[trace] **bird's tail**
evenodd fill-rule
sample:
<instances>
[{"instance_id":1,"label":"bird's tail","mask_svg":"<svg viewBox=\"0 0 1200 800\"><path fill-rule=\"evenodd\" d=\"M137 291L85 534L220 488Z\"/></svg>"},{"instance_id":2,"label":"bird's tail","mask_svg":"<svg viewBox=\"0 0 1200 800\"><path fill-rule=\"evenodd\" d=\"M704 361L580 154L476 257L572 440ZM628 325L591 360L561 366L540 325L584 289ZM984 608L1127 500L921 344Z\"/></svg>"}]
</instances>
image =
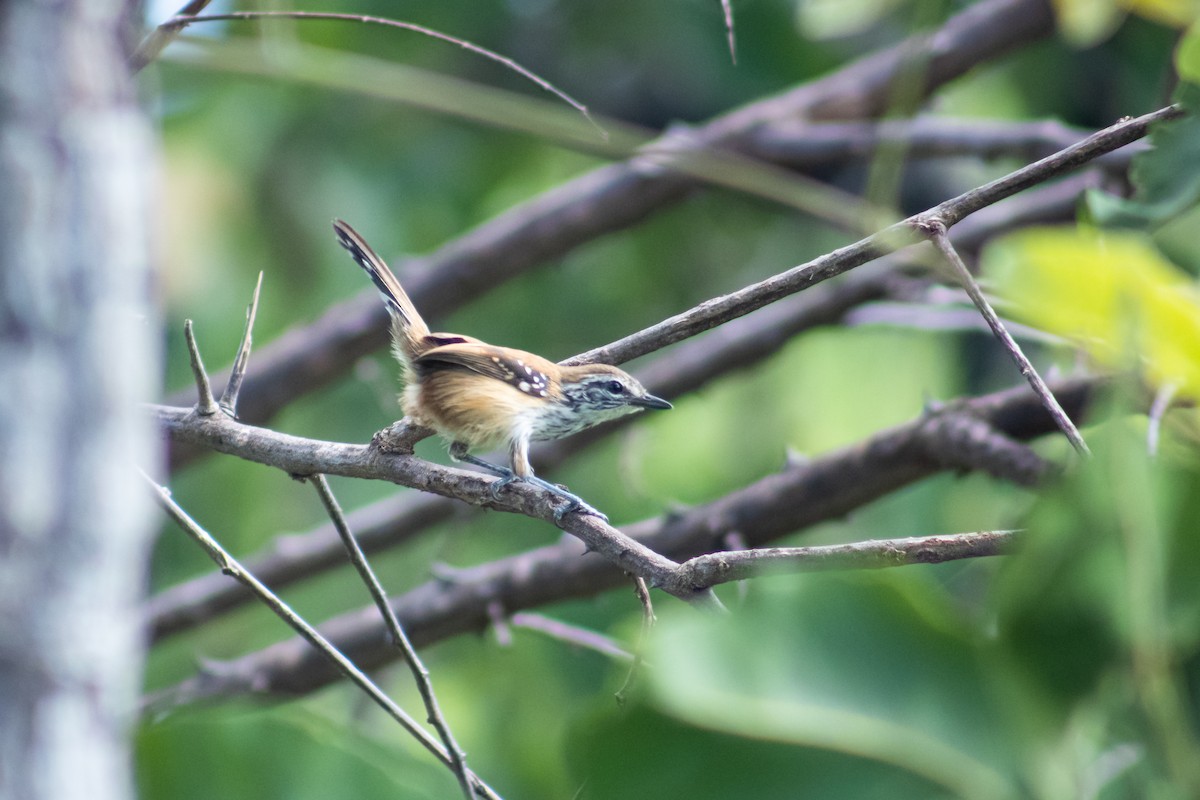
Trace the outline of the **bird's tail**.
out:
<instances>
[{"instance_id":1,"label":"bird's tail","mask_svg":"<svg viewBox=\"0 0 1200 800\"><path fill-rule=\"evenodd\" d=\"M333 225L340 245L348 251L358 265L367 272L383 299L392 320L393 349L408 371L416 358L428 347L427 338L430 334L430 330L409 297L387 265L352 227L343 221L335 219Z\"/></svg>"}]
</instances>

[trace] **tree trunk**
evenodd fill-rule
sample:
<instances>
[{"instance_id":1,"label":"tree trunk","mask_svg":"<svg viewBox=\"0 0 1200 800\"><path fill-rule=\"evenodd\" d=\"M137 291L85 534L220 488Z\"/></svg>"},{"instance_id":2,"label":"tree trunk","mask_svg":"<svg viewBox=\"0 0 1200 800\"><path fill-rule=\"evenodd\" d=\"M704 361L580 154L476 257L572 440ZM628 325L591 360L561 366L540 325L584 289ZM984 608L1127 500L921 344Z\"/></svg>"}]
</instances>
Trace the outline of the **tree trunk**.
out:
<instances>
[{"instance_id":1,"label":"tree trunk","mask_svg":"<svg viewBox=\"0 0 1200 800\"><path fill-rule=\"evenodd\" d=\"M144 660L139 611L153 522L149 492L136 470L156 468L159 451L139 403L156 395L159 331L149 304L149 198L156 141L138 106L123 50L136 4L125 0L3 0L0 4L0 797L24 800L133 797L128 738Z\"/></svg>"}]
</instances>

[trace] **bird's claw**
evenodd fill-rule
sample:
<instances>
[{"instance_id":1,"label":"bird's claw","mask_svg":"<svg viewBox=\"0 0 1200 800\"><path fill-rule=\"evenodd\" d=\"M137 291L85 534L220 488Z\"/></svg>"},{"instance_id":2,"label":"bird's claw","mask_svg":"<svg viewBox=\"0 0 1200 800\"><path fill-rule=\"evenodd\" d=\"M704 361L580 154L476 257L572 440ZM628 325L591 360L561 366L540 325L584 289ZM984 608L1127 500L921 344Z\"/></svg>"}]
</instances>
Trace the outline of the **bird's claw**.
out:
<instances>
[{"instance_id":1,"label":"bird's claw","mask_svg":"<svg viewBox=\"0 0 1200 800\"><path fill-rule=\"evenodd\" d=\"M554 518L557 524L561 525L565 516L570 513L574 512L586 515L594 516L606 523L609 521L606 515L588 504L579 500L569 500L554 509Z\"/></svg>"},{"instance_id":2,"label":"bird's claw","mask_svg":"<svg viewBox=\"0 0 1200 800\"><path fill-rule=\"evenodd\" d=\"M510 484L516 480L516 475L510 471L508 474L501 477L497 480L492 482L489 486L489 492L494 500L500 501L500 492Z\"/></svg>"}]
</instances>

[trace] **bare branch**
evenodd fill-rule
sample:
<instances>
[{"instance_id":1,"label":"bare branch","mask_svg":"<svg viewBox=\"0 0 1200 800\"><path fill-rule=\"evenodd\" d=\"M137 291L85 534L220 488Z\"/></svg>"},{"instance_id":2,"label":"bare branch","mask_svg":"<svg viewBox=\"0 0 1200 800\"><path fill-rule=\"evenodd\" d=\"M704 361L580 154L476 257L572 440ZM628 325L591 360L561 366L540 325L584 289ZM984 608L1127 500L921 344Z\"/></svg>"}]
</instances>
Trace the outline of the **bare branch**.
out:
<instances>
[{"instance_id":1,"label":"bare branch","mask_svg":"<svg viewBox=\"0 0 1200 800\"><path fill-rule=\"evenodd\" d=\"M221 14L197 15L181 14L164 23L160 28L174 28L178 31L192 24L206 22L236 20L242 21L272 18L282 18L308 20L346 21L378 25L406 30L449 43L502 65L557 97L575 109L594 126L602 137L607 138L607 133L593 118L587 106L580 102L545 79L511 59L469 41L417 24L375 16L330 12L282 11L244 11Z\"/></svg>"},{"instance_id":2,"label":"bare branch","mask_svg":"<svg viewBox=\"0 0 1200 800\"><path fill-rule=\"evenodd\" d=\"M366 585L383 618L390 636L409 667L426 709L428 721L438 733L449 756L452 770L458 780L466 800L472 800L473 792L464 752L455 739L437 701L430 675L391 608L385 591L373 571L347 523L341 508L333 494L324 475L318 474L309 478L338 533L353 565Z\"/></svg>"},{"instance_id":3,"label":"bare branch","mask_svg":"<svg viewBox=\"0 0 1200 800\"><path fill-rule=\"evenodd\" d=\"M161 507L213 560L223 573L246 585L265 604L299 634L303 640L382 708L425 748L447 767L453 769L452 760L440 743L430 735L376 685L348 658L269 589L245 569L206 531L193 520L173 499L168 489L144 474ZM185 701L189 698L165 693L149 699L148 705L154 708ZM481 796L499 800L499 796L476 776L471 774L473 789Z\"/></svg>"},{"instance_id":4,"label":"bare branch","mask_svg":"<svg viewBox=\"0 0 1200 800\"><path fill-rule=\"evenodd\" d=\"M642 383L661 396L674 399L734 370L746 369L773 355L797 333L839 322L848 311L861 304L896 294L903 262L894 256L802 293L676 347L637 373ZM966 219L951 231L957 248L972 250L988 238L1019 224L1072 218L1079 193L1096 184L1091 174L1022 194ZM369 553L406 542L426 528L462 516L469 510L463 504L433 495L398 495L352 513L350 523L363 549ZM253 599L243 586L209 574L169 588L151 598L147 610L153 640L184 631ZM277 589L343 563L341 546L330 525L301 536L288 536L246 562L251 572ZM1027 458L1001 459L1005 443L992 431L981 428L979 437L970 432L983 421L964 421L961 433L946 432L939 446L946 468L986 469L996 475L1009 475L1023 485L1037 476L1020 465L1030 463ZM539 471L549 470L602 437L624 428L635 420L630 416L611 424L535 448L532 458ZM385 452L412 453L411 443L427 435L427 430L399 422L376 436L371 444Z\"/></svg>"},{"instance_id":5,"label":"bare branch","mask_svg":"<svg viewBox=\"0 0 1200 800\"><path fill-rule=\"evenodd\" d=\"M755 549L708 554L683 562L682 567L696 586L711 586L771 574L850 570L877 569L908 565L941 563L952 560L992 556L1012 553L1021 531L1004 530L950 535L867 541L827 546Z\"/></svg>"},{"instance_id":6,"label":"bare branch","mask_svg":"<svg viewBox=\"0 0 1200 800\"><path fill-rule=\"evenodd\" d=\"M436 465L405 454L384 453L368 446L308 440L246 425L224 416L202 417L188 410L150 406L159 422L174 440L203 445L225 453L272 466L294 475L333 474L351 477L382 479L482 506L523 514L555 524L556 497L526 483L511 484L499 498L493 496L489 488L494 479L472 472ZM563 518L562 528L583 541L590 550L596 551L631 573L699 608L720 610L720 603L709 590L696 590L673 579L678 565L646 547L595 517L573 514Z\"/></svg>"},{"instance_id":7,"label":"bare branch","mask_svg":"<svg viewBox=\"0 0 1200 800\"><path fill-rule=\"evenodd\" d=\"M405 279L406 287L418 307L432 321L540 262L554 258L603 234L631 226L687 197L692 183L672 173L647 173L633 160L600 168L539 196L482 225L419 261L419 274ZM331 308L317 323L289 332L259 351L240 412L243 419L261 424L300 393L331 383L360 357L385 345L387 317L373 292L365 292L354 300ZM709 148L726 147L755 155L751 138L761 130L795 119L854 119L872 116L885 108L892 80L908 49L902 44L854 63L829 76L731 112L692 131ZM951 18L935 36L923 38L932 54L924 85L928 93L978 64L1053 31L1053 19L1046 0L986 0ZM170 404L183 405L190 401L172 397ZM186 456L174 453L175 464Z\"/></svg>"},{"instance_id":8,"label":"bare branch","mask_svg":"<svg viewBox=\"0 0 1200 800\"><path fill-rule=\"evenodd\" d=\"M567 364L606 363L619 364L708 330L884 255L917 242L917 232L940 220L947 228L972 213L1033 185L1040 183L1145 136L1151 124L1183 116L1181 106L1174 105L1140 117L1124 120L1053 155L886 228L866 238L762 281L713 299L615 342L568 359Z\"/></svg>"},{"instance_id":9,"label":"bare branch","mask_svg":"<svg viewBox=\"0 0 1200 800\"><path fill-rule=\"evenodd\" d=\"M646 546L680 561L721 548L729 531L738 531L748 547L756 547L807 526L839 518L873 500L936 473L944 468L928 451L937 426L930 418L960 415L981 419L1014 440L1026 440L1057 430L1038 399L1027 386L948 404L902 426L881 432L860 443L786 469L707 504L625 527L628 534ZM391 601L414 644L419 647L463 633L485 630L491 623L490 606L514 612L566 599L591 596L627 582L627 574L604 559L587 554L578 540L566 539L559 543L434 579ZM169 691L169 695L196 699L266 692L290 695L307 693L336 679L338 674L295 642L284 642L226 664L218 681L209 676L190 679ZM394 649L383 645L382 627L373 608L370 613L354 612L326 622L323 627L340 648L368 670L383 666L395 658ZM1055 384L1055 393L1073 414L1081 414L1102 381L1077 380ZM480 494L486 494L486 482L478 481Z\"/></svg>"},{"instance_id":10,"label":"bare branch","mask_svg":"<svg viewBox=\"0 0 1200 800\"><path fill-rule=\"evenodd\" d=\"M920 223L922 231L927 235L953 268L970 297L994 334L1019 368L1021 373L1044 403L1048 412L1080 455L1089 456L1090 451L1078 430L1057 401L1033 366L986 299L974 278L949 240L945 224L937 218L925 217Z\"/></svg>"},{"instance_id":11,"label":"bare branch","mask_svg":"<svg viewBox=\"0 0 1200 800\"><path fill-rule=\"evenodd\" d=\"M157 27L143 39L129 59L129 68L132 73L136 73L158 57L161 52L178 36L182 28L169 20ZM212 0L192 0L180 9L176 16L199 14Z\"/></svg>"},{"instance_id":12,"label":"bare branch","mask_svg":"<svg viewBox=\"0 0 1200 800\"><path fill-rule=\"evenodd\" d=\"M602 654L610 658L632 662L634 655L625 650L614 640L597 632L534 613L522 612L513 615L507 620L511 625L536 631L576 647L582 647Z\"/></svg>"}]
</instances>

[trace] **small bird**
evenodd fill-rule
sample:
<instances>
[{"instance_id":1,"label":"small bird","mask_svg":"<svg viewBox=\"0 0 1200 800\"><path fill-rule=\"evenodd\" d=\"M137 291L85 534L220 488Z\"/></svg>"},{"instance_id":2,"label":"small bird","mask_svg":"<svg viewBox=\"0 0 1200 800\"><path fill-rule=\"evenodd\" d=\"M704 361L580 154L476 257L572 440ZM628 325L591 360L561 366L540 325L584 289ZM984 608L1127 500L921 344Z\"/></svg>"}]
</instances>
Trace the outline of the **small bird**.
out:
<instances>
[{"instance_id":1,"label":"small bird","mask_svg":"<svg viewBox=\"0 0 1200 800\"><path fill-rule=\"evenodd\" d=\"M333 224L339 242L368 274L383 298L391 319L392 351L403 367L405 386L402 403L405 413L420 424L432 428L450 442L450 457L485 469L500 478L491 485L492 496L517 479L533 484L567 501L555 509L556 522L572 511L608 518L573 493L535 476L528 459L530 442L563 438L598 424L644 409L670 409L672 404L651 394L630 374L610 365L561 366L533 353L492 345L462 334L432 333L390 269L351 226L338 219ZM507 446L512 468L495 465L469 454L470 449L499 447Z\"/></svg>"}]
</instances>

